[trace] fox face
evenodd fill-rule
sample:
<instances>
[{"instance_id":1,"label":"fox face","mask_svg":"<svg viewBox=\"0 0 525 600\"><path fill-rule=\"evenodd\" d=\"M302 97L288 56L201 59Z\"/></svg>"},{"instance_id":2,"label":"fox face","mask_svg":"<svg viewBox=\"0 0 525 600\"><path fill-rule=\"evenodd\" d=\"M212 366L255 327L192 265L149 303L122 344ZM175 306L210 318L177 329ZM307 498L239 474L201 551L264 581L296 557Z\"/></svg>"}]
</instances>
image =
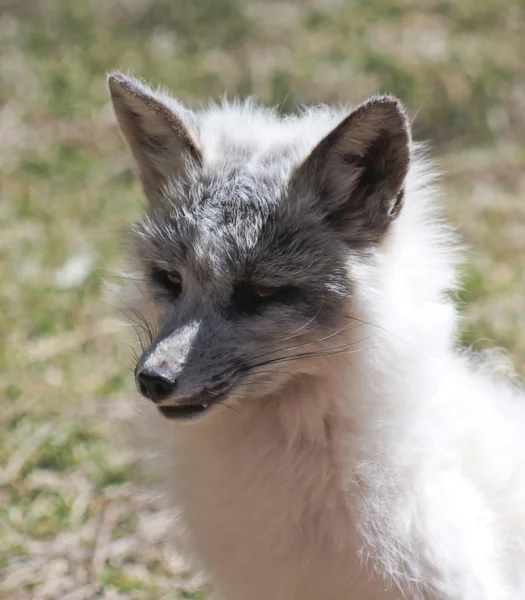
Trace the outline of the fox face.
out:
<instances>
[{"instance_id":1,"label":"fox face","mask_svg":"<svg viewBox=\"0 0 525 600\"><path fill-rule=\"evenodd\" d=\"M348 264L375 252L402 206L403 186L410 159L410 135L405 113L398 101L390 97L374 98L349 113L318 108L284 120L249 103L217 106L195 114L164 93L157 92L137 80L113 72L108 81L117 119L136 161L149 206L143 218L132 230L134 262L141 273L142 293L149 306L142 316L149 319L150 342L136 364L135 375L139 392L157 404L161 413L169 419L197 418L208 412L281 393L293 379L307 378L322 368L322 360L347 349L343 333L355 325L350 310L354 285Z\"/></svg>"}]
</instances>

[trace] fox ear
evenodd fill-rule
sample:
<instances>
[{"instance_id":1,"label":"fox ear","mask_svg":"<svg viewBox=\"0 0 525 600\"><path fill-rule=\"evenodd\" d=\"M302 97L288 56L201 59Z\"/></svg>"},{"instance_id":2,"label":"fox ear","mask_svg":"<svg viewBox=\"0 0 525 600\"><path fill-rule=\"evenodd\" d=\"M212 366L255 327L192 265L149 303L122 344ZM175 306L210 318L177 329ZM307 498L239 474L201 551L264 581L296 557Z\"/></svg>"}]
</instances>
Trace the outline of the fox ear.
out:
<instances>
[{"instance_id":1,"label":"fox ear","mask_svg":"<svg viewBox=\"0 0 525 600\"><path fill-rule=\"evenodd\" d=\"M341 232L349 242L363 245L378 241L384 233L401 208L403 197L403 186L410 159L410 133L408 121L403 107L397 99L386 96L373 98L358 107L321 141L297 170L294 177L303 191L306 183L308 193L315 193L316 209L322 213L328 223Z\"/></svg>"},{"instance_id":2,"label":"fox ear","mask_svg":"<svg viewBox=\"0 0 525 600\"><path fill-rule=\"evenodd\" d=\"M141 82L117 72L108 75L108 85L117 120L137 163L146 195L152 200L165 183L171 178L181 176L188 160L201 165L202 159L201 151L184 124L183 119L190 120L193 114L167 95L156 92Z\"/></svg>"}]
</instances>

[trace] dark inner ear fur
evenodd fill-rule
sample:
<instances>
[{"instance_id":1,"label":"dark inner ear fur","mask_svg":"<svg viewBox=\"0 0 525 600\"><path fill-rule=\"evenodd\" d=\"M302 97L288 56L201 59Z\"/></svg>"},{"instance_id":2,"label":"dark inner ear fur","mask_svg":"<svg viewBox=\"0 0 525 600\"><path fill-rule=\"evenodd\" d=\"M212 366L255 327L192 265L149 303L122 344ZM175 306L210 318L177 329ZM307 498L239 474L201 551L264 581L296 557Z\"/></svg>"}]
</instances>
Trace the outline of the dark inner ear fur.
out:
<instances>
[{"instance_id":1,"label":"dark inner ear fur","mask_svg":"<svg viewBox=\"0 0 525 600\"><path fill-rule=\"evenodd\" d=\"M406 116L398 101L389 97L373 99L359 107L319 143L299 169L295 177L304 181L315 191L319 208L330 226L341 232L349 242L358 245L376 242L383 236L392 220L400 213L404 194L403 184L409 166L410 148L410 135Z\"/></svg>"},{"instance_id":2,"label":"dark inner ear fur","mask_svg":"<svg viewBox=\"0 0 525 600\"><path fill-rule=\"evenodd\" d=\"M116 116L121 130L129 145L139 169L146 195L151 199L162 185L171 177L181 175L188 159L200 164L202 159L200 150L178 115L160 99L156 97L154 92L141 84L119 73L113 73L107 78Z\"/></svg>"}]
</instances>

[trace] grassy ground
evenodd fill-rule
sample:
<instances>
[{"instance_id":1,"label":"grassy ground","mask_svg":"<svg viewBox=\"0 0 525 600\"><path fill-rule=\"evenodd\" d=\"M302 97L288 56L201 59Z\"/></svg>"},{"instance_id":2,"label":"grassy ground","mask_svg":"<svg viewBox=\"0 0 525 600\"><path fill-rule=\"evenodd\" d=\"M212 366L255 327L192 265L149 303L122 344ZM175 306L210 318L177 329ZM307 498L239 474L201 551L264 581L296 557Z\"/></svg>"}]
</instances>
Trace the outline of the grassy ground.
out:
<instances>
[{"instance_id":1,"label":"grassy ground","mask_svg":"<svg viewBox=\"0 0 525 600\"><path fill-rule=\"evenodd\" d=\"M507 346L522 373L525 366L525 168L525 5L522 0L374 0L236 1L127 0L0 0L0 436L0 599L108 599L199 598L197 583L186 574L183 561L166 541L166 515L160 511L152 486L138 468L139 449L130 444L131 358L113 311L115 278L122 256L122 231L139 212L141 197L126 150L118 137L105 90L105 70L120 67L169 86L191 105L212 95L249 93L288 112L306 101L358 101L374 91L388 91L402 96L415 116L416 137L434 140L434 153L445 172L444 189L452 218L471 246L464 290L459 300L465 319L464 343L482 347L496 342Z\"/></svg>"}]
</instances>

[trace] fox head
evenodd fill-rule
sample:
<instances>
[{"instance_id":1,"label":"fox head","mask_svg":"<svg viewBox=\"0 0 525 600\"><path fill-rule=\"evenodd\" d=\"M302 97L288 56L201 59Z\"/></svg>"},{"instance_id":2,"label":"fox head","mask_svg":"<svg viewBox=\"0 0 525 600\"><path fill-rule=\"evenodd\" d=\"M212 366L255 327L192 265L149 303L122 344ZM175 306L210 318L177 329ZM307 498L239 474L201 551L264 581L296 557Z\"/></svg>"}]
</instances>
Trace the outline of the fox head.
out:
<instances>
[{"instance_id":1,"label":"fox head","mask_svg":"<svg viewBox=\"0 0 525 600\"><path fill-rule=\"evenodd\" d=\"M134 256L142 275L142 292L149 306L142 315L148 322L151 338L135 368L137 388L168 418L179 419L211 414L227 401L241 403L281 393L296 378L318 376L324 360L346 349L344 332L354 325L348 310L355 289L348 264L378 249L402 207L405 177L410 163L410 132L404 109L393 97L375 97L351 111L317 108L286 119L251 104L224 104L194 113L168 95L117 72L109 75L109 87L117 120L136 162L148 204L146 214L132 230Z\"/></svg>"}]
</instances>

